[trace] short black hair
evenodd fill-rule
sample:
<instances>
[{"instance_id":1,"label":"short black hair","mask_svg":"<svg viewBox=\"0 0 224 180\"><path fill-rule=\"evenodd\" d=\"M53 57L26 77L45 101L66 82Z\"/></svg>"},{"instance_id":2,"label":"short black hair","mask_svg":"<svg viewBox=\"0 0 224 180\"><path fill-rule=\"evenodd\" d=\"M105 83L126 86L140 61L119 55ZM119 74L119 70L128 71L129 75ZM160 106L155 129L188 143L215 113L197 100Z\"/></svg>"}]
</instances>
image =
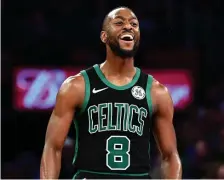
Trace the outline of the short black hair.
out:
<instances>
[{"instance_id":1,"label":"short black hair","mask_svg":"<svg viewBox=\"0 0 224 180\"><path fill-rule=\"evenodd\" d=\"M111 10L105 17L103 21L102 28L103 31L106 31L109 19L109 16L108 15L113 11L119 9L127 9L131 11L132 12L134 11L128 7L124 6L120 6L118 7L117 7Z\"/></svg>"}]
</instances>

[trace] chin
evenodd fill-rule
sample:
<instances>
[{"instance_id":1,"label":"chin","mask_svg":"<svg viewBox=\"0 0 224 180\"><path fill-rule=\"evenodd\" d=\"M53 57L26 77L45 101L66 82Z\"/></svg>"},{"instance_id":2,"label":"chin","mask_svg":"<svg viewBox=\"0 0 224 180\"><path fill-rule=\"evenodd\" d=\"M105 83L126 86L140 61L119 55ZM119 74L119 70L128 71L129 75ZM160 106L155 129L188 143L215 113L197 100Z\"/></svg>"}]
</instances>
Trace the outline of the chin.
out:
<instances>
[{"instance_id":1,"label":"chin","mask_svg":"<svg viewBox=\"0 0 224 180\"><path fill-rule=\"evenodd\" d=\"M126 58L134 57L135 54L133 50L121 49L120 48L120 52L117 54L121 57Z\"/></svg>"},{"instance_id":2,"label":"chin","mask_svg":"<svg viewBox=\"0 0 224 180\"><path fill-rule=\"evenodd\" d=\"M124 46L126 47L122 46L124 47L120 46L119 42L117 45L112 43L110 43L108 44L112 51L118 56L125 58L134 57L135 54L138 48L139 47L133 46L135 47L131 47L129 46L130 47Z\"/></svg>"}]
</instances>

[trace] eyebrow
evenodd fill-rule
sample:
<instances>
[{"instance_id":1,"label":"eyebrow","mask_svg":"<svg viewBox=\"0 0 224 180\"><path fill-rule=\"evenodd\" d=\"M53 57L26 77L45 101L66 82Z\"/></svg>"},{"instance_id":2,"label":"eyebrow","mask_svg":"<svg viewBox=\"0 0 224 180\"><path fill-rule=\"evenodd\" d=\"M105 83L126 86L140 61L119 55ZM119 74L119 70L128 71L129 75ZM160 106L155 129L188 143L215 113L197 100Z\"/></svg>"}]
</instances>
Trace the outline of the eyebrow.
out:
<instances>
[{"instance_id":1,"label":"eyebrow","mask_svg":"<svg viewBox=\"0 0 224 180\"><path fill-rule=\"evenodd\" d=\"M126 19L122 16L118 16L120 15L117 16L113 19L119 19L117 18L124 20ZM132 17L128 19L131 20L136 19L137 21L137 18L136 17Z\"/></svg>"}]
</instances>

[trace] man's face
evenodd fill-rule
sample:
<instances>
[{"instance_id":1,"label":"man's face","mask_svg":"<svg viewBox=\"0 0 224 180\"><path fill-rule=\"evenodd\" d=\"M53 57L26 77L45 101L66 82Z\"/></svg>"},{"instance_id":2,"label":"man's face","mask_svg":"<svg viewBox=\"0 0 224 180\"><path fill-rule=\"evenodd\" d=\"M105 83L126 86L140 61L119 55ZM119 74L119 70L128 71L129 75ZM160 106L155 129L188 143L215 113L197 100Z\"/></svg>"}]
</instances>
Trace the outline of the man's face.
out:
<instances>
[{"instance_id":1,"label":"man's face","mask_svg":"<svg viewBox=\"0 0 224 180\"><path fill-rule=\"evenodd\" d=\"M109 15L109 19L106 31L105 32L107 36L106 37L106 43L116 55L123 57L133 57L135 54L137 50L139 45L140 37L139 23L136 17L133 12L128 9L123 8L112 11Z\"/></svg>"}]
</instances>

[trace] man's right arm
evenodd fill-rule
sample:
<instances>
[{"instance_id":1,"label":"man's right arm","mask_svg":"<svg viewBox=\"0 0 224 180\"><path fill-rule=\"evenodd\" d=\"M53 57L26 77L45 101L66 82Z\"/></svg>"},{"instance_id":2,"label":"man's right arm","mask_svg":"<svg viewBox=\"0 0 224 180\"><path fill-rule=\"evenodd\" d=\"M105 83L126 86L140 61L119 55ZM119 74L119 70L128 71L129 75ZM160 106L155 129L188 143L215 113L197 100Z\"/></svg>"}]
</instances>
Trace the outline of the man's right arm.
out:
<instances>
[{"instance_id":1,"label":"man's right arm","mask_svg":"<svg viewBox=\"0 0 224 180\"><path fill-rule=\"evenodd\" d=\"M64 81L57 95L55 107L51 115L48 125L46 135L44 148L41 161L40 172L40 179L56 179L59 177L61 166L61 156L63 147L75 112L75 108L81 106L84 98L84 78L80 75L76 75L78 76L71 77Z\"/></svg>"}]
</instances>

